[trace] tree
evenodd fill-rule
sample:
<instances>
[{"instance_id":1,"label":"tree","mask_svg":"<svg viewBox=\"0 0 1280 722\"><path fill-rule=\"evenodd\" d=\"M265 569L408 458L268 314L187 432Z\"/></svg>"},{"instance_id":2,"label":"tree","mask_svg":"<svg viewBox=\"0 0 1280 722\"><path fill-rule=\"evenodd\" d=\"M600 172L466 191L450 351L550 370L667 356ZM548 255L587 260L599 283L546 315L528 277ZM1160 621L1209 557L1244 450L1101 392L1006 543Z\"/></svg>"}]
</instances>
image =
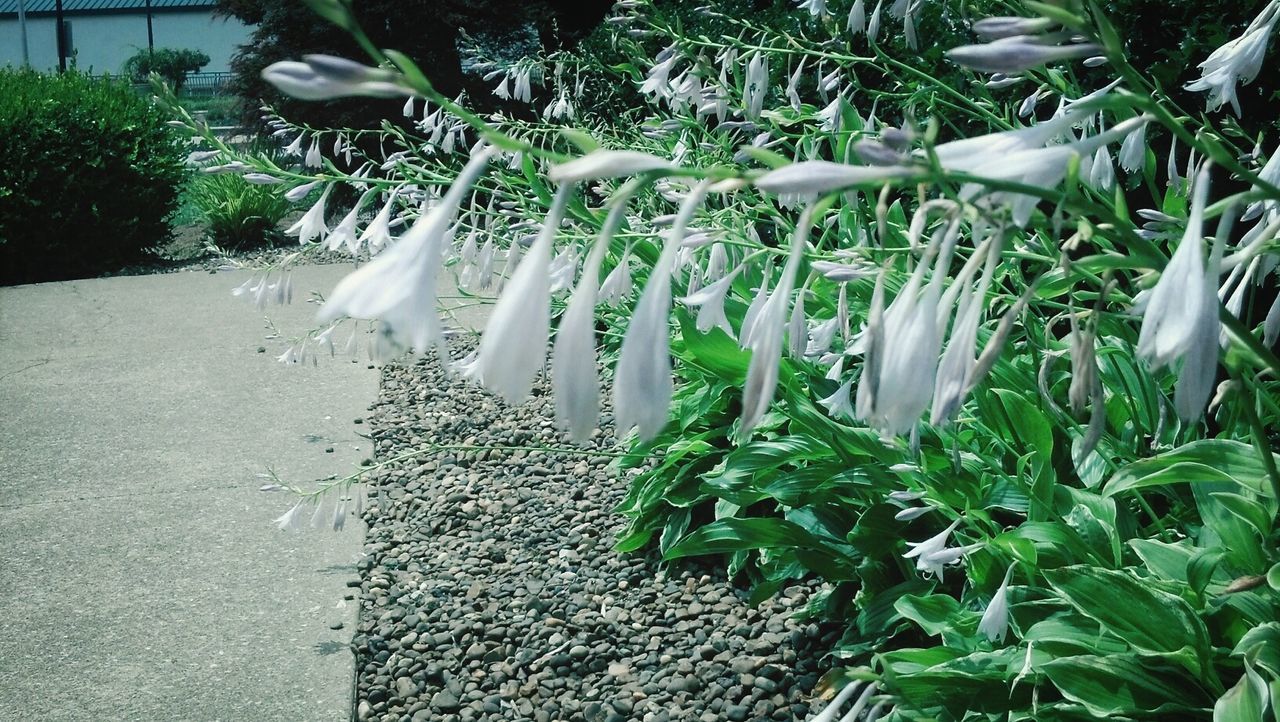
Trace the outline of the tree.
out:
<instances>
[{"instance_id":1,"label":"tree","mask_svg":"<svg viewBox=\"0 0 1280 722\"><path fill-rule=\"evenodd\" d=\"M153 50L141 49L126 61L123 69L125 74L133 78L134 82L145 82L149 75L154 72L166 80L172 87L175 93L179 92L188 74L199 70L210 62L210 57L202 51L189 49L157 48Z\"/></svg>"},{"instance_id":2,"label":"tree","mask_svg":"<svg viewBox=\"0 0 1280 722\"><path fill-rule=\"evenodd\" d=\"M460 30L483 31L488 38L527 37L532 29L546 48L554 48L577 41L599 23L611 2L573 3L566 0L488 0L476 3L457 0L365 0L353 5L355 15L376 46L401 50L416 60L438 90L453 97L465 90L473 97L472 106L482 111L497 106L481 78L465 75L458 49ZM318 17L306 4L295 0L220 0L219 12L256 27L249 42L241 47L232 62L232 89L255 111L259 100L269 103L287 117L321 127L377 127L384 118L399 118L397 101L353 99L323 103L299 102L281 96L261 79L261 70L273 62L297 58L306 53L324 53L368 60L348 34Z\"/></svg>"}]
</instances>

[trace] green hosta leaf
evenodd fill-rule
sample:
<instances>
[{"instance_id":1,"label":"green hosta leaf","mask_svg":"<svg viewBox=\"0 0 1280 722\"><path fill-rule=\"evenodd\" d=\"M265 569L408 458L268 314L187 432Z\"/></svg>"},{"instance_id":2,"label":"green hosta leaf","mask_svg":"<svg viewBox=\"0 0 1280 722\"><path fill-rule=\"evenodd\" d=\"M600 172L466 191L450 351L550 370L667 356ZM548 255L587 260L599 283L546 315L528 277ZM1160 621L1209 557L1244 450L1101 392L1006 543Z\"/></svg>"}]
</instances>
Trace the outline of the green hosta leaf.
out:
<instances>
[{"instance_id":1,"label":"green hosta leaf","mask_svg":"<svg viewBox=\"0 0 1280 722\"><path fill-rule=\"evenodd\" d=\"M1233 655L1241 656L1250 664L1265 671L1273 677L1280 680L1280 622L1271 621L1254 627L1247 632L1236 645L1232 652Z\"/></svg>"},{"instance_id":2,"label":"green hosta leaf","mask_svg":"<svg viewBox=\"0 0 1280 722\"><path fill-rule=\"evenodd\" d=\"M1261 678L1249 668L1233 687L1229 690L1215 703L1213 711L1213 722L1263 722L1263 715L1268 694L1267 687Z\"/></svg>"},{"instance_id":3,"label":"green hosta leaf","mask_svg":"<svg viewBox=\"0 0 1280 722\"><path fill-rule=\"evenodd\" d=\"M1178 596L1153 588L1126 571L1114 571L1083 565L1046 571L1045 575L1050 584L1080 613L1098 622L1108 631L1143 653L1166 656L1181 663L1198 676L1206 663L1210 651L1207 631L1203 622L1186 601Z\"/></svg>"},{"instance_id":4,"label":"green hosta leaf","mask_svg":"<svg viewBox=\"0 0 1280 722\"><path fill-rule=\"evenodd\" d=\"M1265 467L1252 446L1241 442L1223 439L1205 439L1187 444L1165 453L1127 465L1118 471L1105 485L1103 494L1109 496L1131 489L1180 483L1192 483L1234 481L1251 491L1269 497L1271 493Z\"/></svg>"},{"instance_id":5,"label":"green hosta leaf","mask_svg":"<svg viewBox=\"0 0 1280 722\"><path fill-rule=\"evenodd\" d=\"M1242 495L1230 492L1211 492L1210 495L1228 511L1257 531L1260 536L1264 538L1269 537L1272 527L1272 515L1269 510L1256 500Z\"/></svg>"},{"instance_id":6,"label":"green hosta leaf","mask_svg":"<svg viewBox=\"0 0 1280 722\"><path fill-rule=\"evenodd\" d=\"M1142 560L1149 571L1161 579L1169 581L1188 582L1187 569L1190 561L1196 553L1196 549L1187 539L1171 544L1155 540L1135 539L1127 543Z\"/></svg>"},{"instance_id":7,"label":"green hosta leaf","mask_svg":"<svg viewBox=\"0 0 1280 722\"><path fill-rule=\"evenodd\" d=\"M1268 584L1274 591L1280 592L1280 563L1277 563L1270 568L1266 576Z\"/></svg>"},{"instance_id":8,"label":"green hosta leaf","mask_svg":"<svg viewBox=\"0 0 1280 722\"><path fill-rule=\"evenodd\" d=\"M1023 637L1023 641L1033 644L1034 648L1054 651L1056 656L1071 656L1075 654L1097 654L1101 655L1122 654L1128 651L1128 647L1124 643L1101 634L1097 622L1076 612L1064 611L1036 623L1027 629Z\"/></svg>"},{"instance_id":9,"label":"green hosta leaf","mask_svg":"<svg viewBox=\"0 0 1280 722\"><path fill-rule=\"evenodd\" d=\"M957 601L949 596L941 594L933 594L925 596L906 595L900 598L894 603L894 609L903 617L914 622L929 636L939 636L955 628L963 611ZM970 617L974 614L969 612Z\"/></svg>"},{"instance_id":10,"label":"green hosta leaf","mask_svg":"<svg viewBox=\"0 0 1280 722\"><path fill-rule=\"evenodd\" d=\"M1082 655L1056 659L1040 666L1041 670L1066 698L1085 706L1095 717L1110 718L1165 712L1188 711L1207 708L1210 700L1193 680L1177 670L1155 666L1133 655L1114 655L1104 656Z\"/></svg>"},{"instance_id":11,"label":"green hosta leaf","mask_svg":"<svg viewBox=\"0 0 1280 722\"><path fill-rule=\"evenodd\" d=\"M739 385L745 380L751 354L742 350L737 343L720 329L716 328L705 334L697 330L693 317L686 313L679 313L678 317L680 322L682 343L687 354L686 360L728 383Z\"/></svg>"},{"instance_id":12,"label":"green hosta leaf","mask_svg":"<svg viewBox=\"0 0 1280 722\"><path fill-rule=\"evenodd\" d=\"M797 524L778 518L731 518L715 521L697 529L675 545L663 556L668 559L709 554L718 554L743 550L804 547L816 547L820 544L815 537Z\"/></svg>"}]
</instances>

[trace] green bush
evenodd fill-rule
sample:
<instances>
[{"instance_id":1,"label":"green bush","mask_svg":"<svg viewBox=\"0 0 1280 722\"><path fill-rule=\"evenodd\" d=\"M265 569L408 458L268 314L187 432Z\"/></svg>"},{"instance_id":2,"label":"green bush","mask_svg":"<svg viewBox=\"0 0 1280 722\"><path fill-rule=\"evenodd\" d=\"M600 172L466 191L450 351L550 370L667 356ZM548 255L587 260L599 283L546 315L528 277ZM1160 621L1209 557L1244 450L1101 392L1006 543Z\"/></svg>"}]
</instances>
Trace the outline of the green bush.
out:
<instances>
[{"instance_id":1,"label":"green bush","mask_svg":"<svg viewBox=\"0 0 1280 722\"><path fill-rule=\"evenodd\" d=\"M158 74L174 89L175 93L180 91L188 74L199 70L210 62L210 57L202 51L187 49L157 48L152 50L141 49L126 61L123 68L125 75L132 77L136 82L145 82L152 73Z\"/></svg>"},{"instance_id":2,"label":"green bush","mask_svg":"<svg viewBox=\"0 0 1280 722\"><path fill-rule=\"evenodd\" d=\"M165 240L170 232L167 219L175 208L183 175L183 151L176 134L165 125L165 114L126 85L81 74L43 75L35 72L0 70L0 197L0 283L16 283L90 276L143 258L146 250Z\"/></svg>"},{"instance_id":3,"label":"green bush","mask_svg":"<svg viewBox=\"0 0 1280 722\"><path fill-rule=\"evenodd\" d=\"M273 243L281 237L277 226L292 207L272 185L250 185L238 175L203 175L193 181L188 191L190 200L198 209L208 229L209 240L228 250L241 250Z\"/></svg>"}]
</instances>

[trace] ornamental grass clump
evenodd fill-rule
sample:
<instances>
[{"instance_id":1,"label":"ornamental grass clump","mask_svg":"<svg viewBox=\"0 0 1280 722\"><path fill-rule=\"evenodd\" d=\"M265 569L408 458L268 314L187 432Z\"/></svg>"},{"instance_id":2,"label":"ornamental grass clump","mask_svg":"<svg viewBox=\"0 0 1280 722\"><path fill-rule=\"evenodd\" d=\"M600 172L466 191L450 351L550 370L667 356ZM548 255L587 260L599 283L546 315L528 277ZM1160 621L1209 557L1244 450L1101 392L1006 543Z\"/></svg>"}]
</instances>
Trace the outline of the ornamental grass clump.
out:
<instances>
[{"instance_id":1,"label":"ornamental grass clump","mask_svg":"<svg viewBox=\"0 0 1280 722\"><path fill-rule=\"evenodd\" d=\"M322 146L313 168L282 168L224 150L234 173L269 173L295 188L344 185L387 198L404 232L330 293L317 329L284 359L314 358L340 327L369 330L374 353L429 352L448 342L432 305L443 277L480 289L497 304L477 353L457 368L513 404L524 399L554 337L550 368L559 424L580 440L598 423L600 394L610 387L623 467L641 467L617 511L629 518L619 553L655 545L667 560L716 554L760 599L803 577L821 580L824 590L801 614L845 625L816 694L833 700L815 720L1261 719L1280 704L1280 559L1275 521L1280 504L1275 432L1280 420L1275 279L1280 247L1274 137L1253 138L1220 113L1193 117L1133 62L1125 39L1097 2L1069 1L971 5L972 34L947 2L804 2L767 22L711 4L677 20L664 5L624 0L603 29L622 58L585 57L563 50L489 70L497 91L529 105L526 115L481 117L437 91L408 57L367 44L370 65L308 60L305 84L295 64L266 72L305 96L407 94L424 104L415 134L385 129L382 154L359 156L355 173L339 172ZM1276 81L1252 70L1276 11L1272 1L1237 21L1249 39L1205 55L1243 82ZM645 100L622 117L593 113L588 93L596 76L627 85ZM365 470L300 493L302 508L345 507ZM1221 72L1208 84L1184 79L1215 110L1233 87ZM298 227L299 253L325 246L333 231L318 222ZM315 0L332 20L363 38L346 2ZM943 74L940 51L965 46ZM282 136L303 130L272 117ZM575 113L554 112L565 97Z\"/></svg>"}]
</instances>

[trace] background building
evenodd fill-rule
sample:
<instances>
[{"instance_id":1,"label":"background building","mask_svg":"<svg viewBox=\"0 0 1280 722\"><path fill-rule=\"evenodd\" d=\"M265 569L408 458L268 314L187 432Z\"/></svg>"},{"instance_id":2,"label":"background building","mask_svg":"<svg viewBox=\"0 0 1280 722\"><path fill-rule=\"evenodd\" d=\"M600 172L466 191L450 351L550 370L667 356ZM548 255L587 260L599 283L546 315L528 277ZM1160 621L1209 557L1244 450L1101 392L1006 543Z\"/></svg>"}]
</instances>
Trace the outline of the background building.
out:
<instances>
[{"instance_id":1,"label":"background building","mask_svg":"<svg viewBox=\"0 0 1280 722\"><path fill-rule=\"evenodd\" d=\"M204 51L212 60L201 72L220 73L228 71L236 46L249 40L250 28L236 19L214 16L216 0L63 0L67 40L68 64L93 73L120 73L124 62L140 49L148 49L148 17L150 21L153 47L184 48ZM58 66L54 0L0 0L0 66L21 66L23 62L22 38L18 12L19 1L25 5L28 64L38 70L55 70Z\"/></svg>"}]
</instances>

